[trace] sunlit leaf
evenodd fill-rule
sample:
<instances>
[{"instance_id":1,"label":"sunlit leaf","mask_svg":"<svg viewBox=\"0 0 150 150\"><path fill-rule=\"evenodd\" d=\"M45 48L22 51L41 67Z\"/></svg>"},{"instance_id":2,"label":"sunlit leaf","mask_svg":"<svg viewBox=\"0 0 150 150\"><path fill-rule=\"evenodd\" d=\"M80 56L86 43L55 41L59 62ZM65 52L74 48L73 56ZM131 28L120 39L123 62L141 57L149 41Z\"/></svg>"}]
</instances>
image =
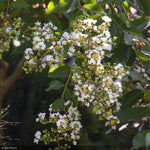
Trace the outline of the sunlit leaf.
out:
<instances>
[{"instance_id":1,"label":"sunlit leaf","mask_svg":"<svg viewBox=\"0 0 150 150\"><path fill-rule=\"evenodd\" d=\"M70 72L70 67L66 65L62 65L64 66L60 66L52 72L48 74L48 77L51 78L67 78L69 76Z\"/></svg>"},{"instance_id":2,"label":"sunlit leaf","mask_svg":"<svg viewBox=\"0 0 150 150\"><path fill-rule=\"evenodd\" d=\"M55 66L49 69L49 73L53 72L55 70L60 66L58 65Z\"/></svg>"},{"instance_id":3,"label":"sunlit leaf","mask_svg":"<svg viewBox=\"0 0 150 150\"><path fill-rule=\"evenodd\" d=\"M52 1L50 2L48 3L50 4L48 4L46 13L48 13L54 9L55 7L54 2Z\"/></svg>"},{"instance_id":4,"label":"sunlit leaf","mask_svg":"<svg viewBox=\"0 0 150 150\"><path fill-rule=\"evenodd\" d=\"M84 0L84 3L89 4L96 4L96 0Z\"/></svg>"}]
</instances>

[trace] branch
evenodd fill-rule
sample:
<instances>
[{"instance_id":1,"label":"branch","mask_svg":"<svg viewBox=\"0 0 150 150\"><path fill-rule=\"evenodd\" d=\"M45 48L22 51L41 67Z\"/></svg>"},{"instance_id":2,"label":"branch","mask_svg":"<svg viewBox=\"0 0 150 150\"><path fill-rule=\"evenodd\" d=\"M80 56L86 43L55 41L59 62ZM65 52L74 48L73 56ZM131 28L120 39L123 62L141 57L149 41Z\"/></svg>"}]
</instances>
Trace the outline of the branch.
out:
<instances>
[{"instance_id":1,"label":"branch","mask_svg":"<svg viewBox=\"0 0 150 150\"><path fill-rule=\"evenodd\" d=\"M23 56L18 65L15 71L7 78L6 82L5 93L6 93L9 89L19 77L23 72L23 69L22 68L24 64L25 58L24 60L24 56Z\"/></svg>"}]
</instances>

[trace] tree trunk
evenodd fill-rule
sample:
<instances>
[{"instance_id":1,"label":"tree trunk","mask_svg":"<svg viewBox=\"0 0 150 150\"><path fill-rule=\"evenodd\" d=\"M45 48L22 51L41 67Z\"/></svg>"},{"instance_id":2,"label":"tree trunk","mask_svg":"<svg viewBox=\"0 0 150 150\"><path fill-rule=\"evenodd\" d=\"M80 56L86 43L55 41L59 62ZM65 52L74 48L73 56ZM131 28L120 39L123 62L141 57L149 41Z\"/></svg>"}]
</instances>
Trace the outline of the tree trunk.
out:
<instances>
[{"instance_id":1,"label":"tree trunk","mask_svg":"<svg viewBox=\"0 0 150 150\"><path fill-rule=\"evenodd\" d=\"M14 72L8 77L7 76L7 72L9 65L5 60L1 59L0 60L0 111L2 110L2 106L4 97L6 93L7 93L10 88L21 75L23 73L23 69L22 69L24 62L24 55L18 64ZM0 146L2 146L4 133L3 130L2 123L2 119L3 119L1 115L0 116Z\"/></svg>"}]
</instances>

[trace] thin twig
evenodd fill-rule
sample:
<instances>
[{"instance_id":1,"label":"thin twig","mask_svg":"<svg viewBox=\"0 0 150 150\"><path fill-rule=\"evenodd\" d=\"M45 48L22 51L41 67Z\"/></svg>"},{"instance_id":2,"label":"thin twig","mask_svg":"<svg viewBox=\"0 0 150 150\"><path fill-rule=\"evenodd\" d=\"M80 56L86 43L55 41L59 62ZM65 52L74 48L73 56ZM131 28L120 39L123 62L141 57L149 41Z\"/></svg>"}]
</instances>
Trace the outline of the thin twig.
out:
<instances>
[{"instance_id":1,"label":"thin twig","mask_svg":"<svg viewBox=\"0 0 150 150\"><path fill-rule=\"evenodd\" d=\"M71 71L65 85L61 98L63 98L65 93L70 79L72 73Z\"/></svg>"}]
</instances>

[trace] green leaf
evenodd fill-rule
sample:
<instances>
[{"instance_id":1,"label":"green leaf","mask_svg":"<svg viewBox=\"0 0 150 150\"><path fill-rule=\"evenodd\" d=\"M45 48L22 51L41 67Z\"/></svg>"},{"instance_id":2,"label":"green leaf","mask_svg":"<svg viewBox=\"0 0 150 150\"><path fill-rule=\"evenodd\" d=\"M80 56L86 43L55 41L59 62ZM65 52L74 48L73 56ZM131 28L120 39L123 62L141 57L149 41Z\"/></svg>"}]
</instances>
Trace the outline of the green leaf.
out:
<instances>
[{"instance_id":1,"label":"green leaf","mask_svg":"<svg viewBox=\"0 0 150 150\"><path fill-rule=\"evenodd\" d=\"M131 107L136 104L139 100L139 99L143 98L144 94L143 91L142 91L138 89L134 90L133 90L128 93L122 97L120 101L122 105L121 107L122 111L123 109L127 109Z\"/></svg>"},{"instance_id":2,"label":"green leaf","mask_svg":"<svg viewBox=\"0 0 150 150\"><path fill-rule=\"evenodd\" d=\"M67 4L65 9L67 13L68 13L76 9L77 7L78 9L78 0L69 0L68 4Z\"/></svg>"},{"instance_id":3,"label":"green leaf","mask_svg":"<svg viewBox=\"0 0 150 150\"><path fill-rule=\"evenodd\" d=\"M63 65L61 66L53 71L54 72L49 73L48 76L50 78L67 78L69 75L71 70L69 66L65 65Z\"/></svg>"},{"instance_id":4,"label":"green leaf","mask_svg":"<svg viewBox=\"0 0 150 150\"><path fill-rule=\"evenodd\" d=\"M135 135L132 141L133 145L133 148L137 149L145 146L145 137L147 133L150 133L150 130L144 130L140 132Z\"/></svg>"},{"instance_id":5,"label":"green leaf","mask_svg":"<svg viewBox=\"0 0 150 150\"><path fill-rule=\"evenodd\" d=\"M97 12L102 11L102 9L99 5L95 4L87 4L83 6L84 8L94 11L92 12Z\"/></svg>"},{"instance_id":6,"label":"green leaf","mask_svg":"<svg viewBox=\"0 0 150 150\"><path fill-rule=\"evenodd\" d=\"M55 26L57 26L60 31L64 30L63 29L62 23L61 22L55 15L51 14L47 14L46 16L48 20L52 22Z\"/></svg>"},{"instance_id":7,"label":"green leaf","mask_svg":"<svg viewBox=\"0 0 150 150\"><path fill-rule=\"evenodd\" d=\"M10 4L10 8L24 8L29 6L29 4L27 4L25 0L16 0L18 1L14 1Z\"/></svg>"},{"instance_id":8,"label":"green leaf","mask_svg":"<svg viewBox=\"0 0 150 150\"><path fill-rule=\"evenodd\" d=\"M47 91L54 90L58 90L64 87L65 86L63 82L62 84L62 82L57 80L54 80L50 82L49 85L48 89L45 90Z\"/></svg>"},{"instance_id":9,"label":"green leaf","mask_svg":"<svg viewBox=\"0 0 150 150\"><path fill-rule=\"evenodd\" d=\"M134 71L129 71L129 75L132 77L133 81L140 80L138 81L143 81L144 82L143 78L138 72Z\"/></svg>"},{"instance_id":10,"label":"green leaf","mask_svg":"<svg viewBox=\"0 0 150 150\"><path fill-rule=\"evenodd\" d=\"M129 45L133 45L137 42L132 39L136 37L132 34L127 33L129 32L125 32L124 35L124 39L126 44Z\"/></svg>"},{"instance_id":11,"label":"green leaf","mask_svg":"<svg viewBox=\"0 0 150 150\"><path fill-rule=\"evenodd\" d=\"M133 46L124 45L126 44L122 44L118 46L119 47L115 49L113 57L115 58L113 59L117 59L117 61L125 63L130 66L134 63L136 56L136 55L132 47Z\"/></svg>"},{"instance_id":12,"label":"green leaf","mask_svg":"<svg viewBox=\"0 0 150 150\"><path fill-rule=\"evenodd\" d=\"M120 121L123 122L130 121L130 120L139 122L139 120L140 122L142 118L150 115L150 108L146 107L136 107L127 109L123 110L120 110L117 115Z\"/></svg>"},{"instance_id":13,"label":"green leaf","mask_svg":"<svg viewBox=\"0 0 150 150\"><path fill-rule=\"evenodd\" d=\"M68 20L70 24L76 19L80 12L80 11L81 10L77 9L73 11L71 11L68 13L65 12L64 14L65 16Z\"/></svg>"},{"instance_id":14,"label":"green leaf","mask_svg":"<svg viewBox=\"0 0 150 150\"><path fill-rule=\"evenodd\" d=\"M65 92L65 97L67 100L71 100L73 95L73 91L71 89L67 88Z\"/></svg>"},{"instance_id":15,"label":"green leaf","mask_svg":"<svg viewBox=\"0 0 150 150\"><path fill-rule=\"evenodd\" d=\"M113 22L117 25L121 25L122 23L121 18L117 15L119 14L116 14L114 7L111 5L109 5L110 9L109 7L108 14L111 18Z\"/></svg>"},{"instance_id":16,"label":"green leaf","mask_svg":"<svg viewBox=\"0 0 150 150\"><path fill-rule=\"evenodd\" d=\"M134 50L139 58L143 61L147 61L147 59L146 55L145 55L140 52L138 52L135 48Z\"/></svg>"},{"instance_id":17,"label":"green leaf","mask_svg":"<svg viewBox=\"0 0 150 150\"><path fill-rule=\"evenodd\" d=\"M128 20L126 15L124 14L126 13L120 12L119 13L120 17L123 23L125 23L127 26L129 24L129 20Z\"/></svg>"},{"instance_id":18,"label":"green leaf","mask_svg":"<svg viewBox=\"0 0 150 150\"><path fill-rule=\"evenodd\" d=\"M80 57L78 57L75 62L75 64L76 64L81 67L82 67L82 62L84 61L84 57L82 56Z\"/></svg>"},{"instance_id":19,"label":"green leaf","mask_svg":"<svg viewBox=\"0 0 150 150\"><path fill-rule=\"evenodd\" d=\"M142 18L138 19L136 19L132 22L134 26L136 26L139 30L143 31L143 30L146 26L149 20L149 17L145 17L143 16Z\"/></svg>"},{"instance_id":20,"label":"green leaf","mask_svg":"<svg viewBox=\"0 0 150 150\"><path fill-rule=\"evenodd\" d=\"M127 13L129 14L130 12L129 7L130 7L127 1L125 1L124 0L123 5L125 8Z\"/></svg>"},{"instance_id":21,"label":"green leaf","mask_svg":"<svg viewBox=\"0 0 150 150\"><path fill-rule=\"evenodd\" d=\"M122 26L122 30L125 31L129 32L130 33L135 35L143 37L142 36L142 31L133 25L132 25L129 27L128 28L125 24L123 25Z\"/></svg>"},{"instance_id":22,"label":"green leaf","mask_svg":"<svg viewBox=\"0 0 150 150\"><path fill-rule=\"evenodd\" d=\"M52 109L54 110L58 110L58 109L63 107L64 103L64 99L62 98L58 98L60 99L55 100L52 105Z\"/></svg>"}]
</instances>

